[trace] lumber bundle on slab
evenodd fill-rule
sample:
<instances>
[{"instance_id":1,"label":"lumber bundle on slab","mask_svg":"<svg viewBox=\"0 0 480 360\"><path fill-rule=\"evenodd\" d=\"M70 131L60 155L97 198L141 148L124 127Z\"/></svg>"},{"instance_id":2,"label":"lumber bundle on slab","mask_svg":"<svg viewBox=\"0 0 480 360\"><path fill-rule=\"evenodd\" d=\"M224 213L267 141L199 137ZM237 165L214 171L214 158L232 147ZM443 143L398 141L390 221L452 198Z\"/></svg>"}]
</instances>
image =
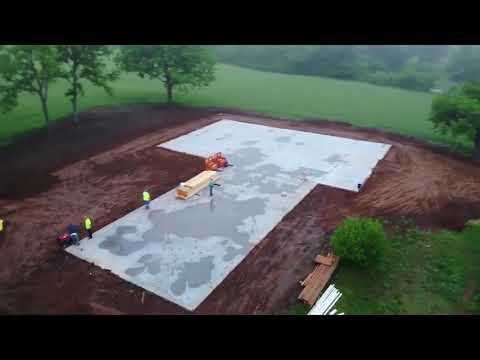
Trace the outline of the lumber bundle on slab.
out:
<instances>
[{"instance_id":1,"label":"lumber bundle on slab","mask_svg":"<svg viewBox=\"0 0 480 360\"><path fill-rule=\"evenodd\" d=\"M207 187L211 178L215 181L220 178L218 172L214 171L203 171L177 188L176 193L177 198L183 199L187 199L194 195L204 188Z\"/></svg>"},{"instance_id":2,"label":"lumber bundle on slab","mask_svg":"<svg viewBox=\"0 0 480 360\"><path fill-rule=\"evenodd\" d=\"M337 267L339 262L339 256L330 255L326 257L328 260L321 260L332 265L327 265L323 263L317 263L313 271L307 276L305 280L301 283L304 288L300 294L298 299L310 305L314 304L329 281Z\"/></svg>"}]
</instances>

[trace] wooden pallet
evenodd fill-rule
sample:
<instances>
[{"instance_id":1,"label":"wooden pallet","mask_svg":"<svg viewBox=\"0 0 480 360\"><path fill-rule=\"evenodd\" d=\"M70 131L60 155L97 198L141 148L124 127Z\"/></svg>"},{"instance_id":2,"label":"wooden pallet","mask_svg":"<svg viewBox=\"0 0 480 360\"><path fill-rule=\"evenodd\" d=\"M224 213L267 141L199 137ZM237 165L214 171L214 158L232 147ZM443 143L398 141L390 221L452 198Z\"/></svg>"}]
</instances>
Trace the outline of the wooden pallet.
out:
<instances>
[{"instance_id":1,"label":"wooden pallet","mask_svg":"<svg viewBox=\"0 0 480 360\"><path fill-rule=\"evenodd\" d=\"M321 259L317 256L315 259L316 264L314 270L302 281L300 283L304 288L300 294L298 299L310 305L314 304L329 281L337 267L339 262L339 256L330 255L326 257L322 255Z\"/></svg>"},{"instance_id":2,"label":"wooden pallet","mask_svg":"<svg viewBox=\"0 0 480 360\"><path fill-rule=\"evenodd\" d=\"M215 181L220 178L218 172L214 171L203 171L177 188L176 193L176 197L185 200L189 198L197 193L204 188L207 187L211 178Z\"/></svg>"}]
</instances>

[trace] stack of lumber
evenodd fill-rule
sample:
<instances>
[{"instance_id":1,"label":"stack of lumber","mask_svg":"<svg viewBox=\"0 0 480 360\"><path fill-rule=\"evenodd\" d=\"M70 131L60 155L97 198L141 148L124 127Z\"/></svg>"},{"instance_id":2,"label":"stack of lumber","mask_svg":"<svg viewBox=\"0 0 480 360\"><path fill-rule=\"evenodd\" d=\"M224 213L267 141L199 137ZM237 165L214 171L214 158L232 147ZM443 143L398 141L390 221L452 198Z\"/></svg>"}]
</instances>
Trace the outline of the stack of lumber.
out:
<instances>
[{"instance_id":1,"label":"stack of lumber","mask_svg":"<svg viewBox=\"0 0 480 360\"><path fill-rule=\"evenodd\" d=\"M331 284L318 300L312 308L308 314L309 315L335 315L338 311L335 309L331 310L342 295L335 287L334 284ZM344 315L344 313L341 313L337 315Z\"/></svg>"},{"instance_id":2,"label":"stack of lumber","mask_svg":"<svg viewBox=\"0 0 480 360\"><path fill-rule=\"evenodd\" d=\"M176 197L185 200L189 198L197 193L204 188L207 187L211 178L215 181L219 179L219 174L215 171L204 171L199 174L186 182L181 184L176 191Z\"/></svg>"},{"instance_id":3,"label":"stack of lumber","mask_svg":"<svg viewBox=\"0 0 480 360\"><path fill-rule=\"evenodd\" d=\"M467 223L467 225L472 225L470 226L476 225L480 225L480 219L471 219L473 220L469 220Z\"/></svg>"},{"instance_id":4,"label":"stack of lumber","mask_svg":"<svg viewBox=\"0 0 480 360\"><path fill-rule=\"evenodd\" d=\"M302 281L300 283L304 288L300 294L298 299L309 305L313 305L316 301L327 284L338 265L340 257L330 254L326 256L318 255L315 259L315 269Z\"/></svg>"}]
</instances>

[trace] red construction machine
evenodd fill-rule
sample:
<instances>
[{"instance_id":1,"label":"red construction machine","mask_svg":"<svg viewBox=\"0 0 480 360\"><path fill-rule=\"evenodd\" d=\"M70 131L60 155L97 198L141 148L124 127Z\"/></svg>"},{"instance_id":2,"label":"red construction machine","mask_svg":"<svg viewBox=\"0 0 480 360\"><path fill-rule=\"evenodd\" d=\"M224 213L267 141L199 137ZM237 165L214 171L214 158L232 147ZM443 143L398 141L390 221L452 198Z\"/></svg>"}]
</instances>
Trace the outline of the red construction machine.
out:
<instances>
[{"instance_id":1,"label":"red construction machine","mask_svg":"<svg viewBox=\"0 0 480 360\"><path fill-rule=\"evenodd\" d=\"M219 171L223 168L225 168L229 166L231 166L225 156L220 152L219 152L205 159L205 167L207 171Z\"/></svg>"}]
</instances>

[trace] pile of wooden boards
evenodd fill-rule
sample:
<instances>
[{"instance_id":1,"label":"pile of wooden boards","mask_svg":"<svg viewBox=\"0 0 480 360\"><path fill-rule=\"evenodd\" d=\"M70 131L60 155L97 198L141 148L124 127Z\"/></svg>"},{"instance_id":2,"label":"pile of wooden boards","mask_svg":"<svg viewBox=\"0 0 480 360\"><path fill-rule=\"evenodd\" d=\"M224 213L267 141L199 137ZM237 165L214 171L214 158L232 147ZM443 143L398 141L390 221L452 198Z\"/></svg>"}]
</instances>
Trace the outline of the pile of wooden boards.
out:
<instances>
[{"instance_id":1,"label":"pile of wooden boards","mask_svg":"<svg viewBox=\"0 0 480 360\"><path fill-rule=\"evenodd\" d=\"M318 255L315 259L315 269L302 281L300 283L304 288L300 294L298 299L310 305L314 304L327 284L337 267L339 262L339 257L329 254L326 256Z\"/></svg>"},{"instance_id":2,"label":"pile of wooden boards","mask_svg":"<svg viewBox=\"0 0 480 360\"><path fill-rule=\"evenodd\" d=\"M220 177L217 171L204 171L199 174L186 182L181 184L176 191L176 197L185 200L189 198L197 193L204 188L208 186L210 180L217 181Z\"/></svg>"}]
</instances>

